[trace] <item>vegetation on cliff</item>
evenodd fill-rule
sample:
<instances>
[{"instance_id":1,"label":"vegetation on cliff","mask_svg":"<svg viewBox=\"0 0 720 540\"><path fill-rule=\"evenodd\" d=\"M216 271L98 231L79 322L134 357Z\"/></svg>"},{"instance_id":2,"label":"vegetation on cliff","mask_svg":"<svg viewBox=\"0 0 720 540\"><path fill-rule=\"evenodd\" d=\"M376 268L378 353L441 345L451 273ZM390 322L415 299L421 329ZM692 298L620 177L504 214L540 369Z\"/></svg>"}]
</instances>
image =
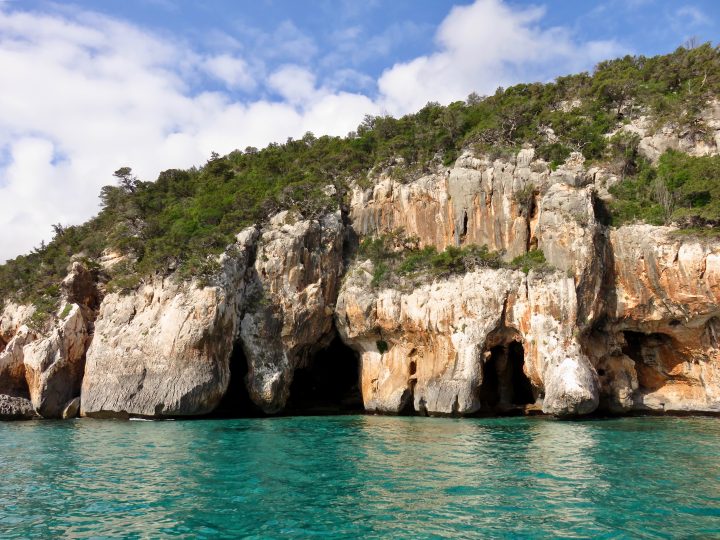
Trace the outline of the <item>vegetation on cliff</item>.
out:
<instances>
[{"instance_id":1,"label":"vegetation on cliff","mask_svg":"<svg viewBox=\"0 0 720 540\"><path fill-rule=\"evenodd\" d=\"M389 234L365 238L359 246L359 255L373 262L372 285L375 287L393 285L400 288L408 283L419 283L428 278L446 277L455 274L462 274L478 268L508 268L520 270L527 274L531 270L548 270L552 268L546 262L542 251L535 249L508 262L503 259L502 253L489 250L487 246L470 245L461 247L447 246L442 252L431 246L419 247L419 242L417 238L405 236L401 229Z\"/></svg>"},{"instance_id":2,"label":"vegetation on cliff","mask_svg":"<svg viewBox=\"0 0 720 540\"><path fill-rule=\"evenodd\" d=\"M681 48L669 55L650 58L629 56L599 64L593 72L561 77L549 84L520 84L486 97L471 94L466 101L443 106L431 102L418 112L398 119L389 116L367 117L355 132L343 138L307 134L302 138L262 149L248 148L221 157L214 153L202 168L163 171L155 182L140 181L127 166L116 171L116 185L106 186L101 193L102 208L98 215L81 226L55 225L53 241L0 266L0 303L11 299L35 303L41 312L56 309L60 282L72 257L82 258L92 266L106 249L126 257L110 271L108 287L119 289L131 288L153 273L202 276L217 270L209 255L221 252L244 226L261 221L281 208L293 208L308 217L340 205L349 181L363 181L382 168L408 179L439 163L451 164L462 148L471 147L492 157L507 156L527 141L537 147L537 155L557 166L573 151L581 151L586 158L615 164L626 180L615 189L617 222L639 218L656 223L679 220L690 225L716 223L720 215L720 194L714 183L719 168L717 158L690 158L673 152L663 157L656 170L637 157L637 141L624 135L606 136L627 121L641 114L653 117L658 127L667 124L703 137L708 132L700 114L708 101L720 94L720 50L707 44L694 48ZM496 256L473 247L471 252L447 250L443 253L415 252L402 264L428 266L438 272L453 271L470 259L493 265ZM334 183L335 190L324 189Z\"/></svg>"},{"instance_id":3,"label":"vegetation on cliff","mask_svg":"<svg viewBox=\"0 0 720 540\"><path fill-rule=\"evenodd\" d=\"M614 222L621 223L637 220L659 225L673 222L684 227L717 227L720 223L720 156L693 157L678 151L669 150L661 156L657 167L652 167L646 160L636 159L635 173L610 189L615 197L612 207Z\"/></svg>"}]
</instances>

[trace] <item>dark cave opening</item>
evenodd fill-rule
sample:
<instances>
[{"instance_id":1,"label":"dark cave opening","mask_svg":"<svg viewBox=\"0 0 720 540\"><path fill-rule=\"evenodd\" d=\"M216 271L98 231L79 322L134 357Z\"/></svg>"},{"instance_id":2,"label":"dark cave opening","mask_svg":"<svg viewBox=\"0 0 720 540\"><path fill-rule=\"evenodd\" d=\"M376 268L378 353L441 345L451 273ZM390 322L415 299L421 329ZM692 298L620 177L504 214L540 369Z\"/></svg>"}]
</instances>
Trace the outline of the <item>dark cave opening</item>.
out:
<instances>
[{"instance_id":1,"label":"dark cave opening","mask_svg":"<svg viewBox=\"0 0 720 540\"><path fill-rule=\"evenodd\" d=\"M310 357L306 365L295 370L285 411L289 414L341 414L363 412L363 405L360 384L358 355L336 335L330 344Z\"/></svg>"},{"instance_id":2,"label":"dark cave opening","mask_svg":"<svg viewBox=\"0 0 720 540\"><path fill-rule=\"evenodd\" d=\"M644 340L645 334L639 332L629 331L624 331L623 336L625 340L625 344L622 348L623 353L637 363L643 363L642 352L642 343Z\"/></svg>"},{"instance_id":3,"label":"dark cave opening","mask_svg":"<svg viewBox=\"0 0 720 540\"><path fill-rule=\"evenodd\" d=\"M523 371L524 359L524 351L522 343L515 341L495 346L490 351L490 355L483 367L483 380L480 390L481 408L485 410L510 409L536 403L531 382Z\"/></svg>"},{"instance_id":4,"label":"dark cave opening","mask_svg":"<svg viewBox=\"0 0 720 540\"><path fill-rule=\"evenodd\" d=\"M251 400L246 386L245 379L248 372L248 363L242 347L242 343L238 342L234 346L230 358L230 378L228 387L220 403L213 412L211 416L215 417L224 418L252 417L263 416L263 414Z\"/></svg>"}]
</instances>

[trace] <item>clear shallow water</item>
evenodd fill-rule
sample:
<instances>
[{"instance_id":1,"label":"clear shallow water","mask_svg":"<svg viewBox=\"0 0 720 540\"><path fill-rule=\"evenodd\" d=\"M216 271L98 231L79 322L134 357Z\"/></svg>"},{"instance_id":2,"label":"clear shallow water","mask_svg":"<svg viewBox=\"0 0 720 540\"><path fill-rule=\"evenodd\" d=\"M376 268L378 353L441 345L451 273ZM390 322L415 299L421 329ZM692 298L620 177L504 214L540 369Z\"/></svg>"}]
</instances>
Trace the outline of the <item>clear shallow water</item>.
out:
<instances>
[{"instance_id":1,"label":"clear shallow water","mask_svg":"<svg viewBox=\"0 0 720 540\"><path fill-rule=\"evenodd\" d=\"M573 422L521 418L464 420L353 416L159 422L92 421L0 423L0 538L104 537L153 538L168 536L195 538L233 537L416 538L437 537L516 538L579 537L608 538L663 538L720 536L720 420L708 418L635 418Z\"/></svg>"}]
</instances>

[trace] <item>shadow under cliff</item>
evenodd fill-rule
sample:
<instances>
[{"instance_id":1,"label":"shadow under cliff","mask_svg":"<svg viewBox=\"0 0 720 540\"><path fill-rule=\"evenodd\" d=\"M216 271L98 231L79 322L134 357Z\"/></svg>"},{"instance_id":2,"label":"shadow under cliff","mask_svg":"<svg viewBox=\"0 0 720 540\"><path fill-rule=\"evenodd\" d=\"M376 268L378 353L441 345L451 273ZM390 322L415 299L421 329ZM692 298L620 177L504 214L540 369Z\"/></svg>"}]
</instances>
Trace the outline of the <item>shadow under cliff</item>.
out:
<instances>
[{"instance_id":1,"label":"shadow under cliff","mask_svg":"<svg viewBox=\"0 0 720 540\"><path fill-rule=\"evenodd\" d=\"M305 365L296 369L290 389L289 396L283 415L322 415L364 413L360 382L360 371L358 355L336 335L328 346L311 355Z\"/></svg>"},{"instance_id":2,"label":"shadow under cliff","mask_svg":"<svg viewBox=\"0 0 720 540\"><path fill-rule=\"evenodd\" d=\"M249 395L246 384L248 363L240 341L235 344L230 359L230 381L226 392L217 408L204 418L244 418L282 416L359 414L364 412L360 383L359 359L357 353L345 345L337 334L328 345L309 355L303 364L295 369L287 403L281 412L274 414L267 414L254 404Z\"/></svg>"}]
</instances>

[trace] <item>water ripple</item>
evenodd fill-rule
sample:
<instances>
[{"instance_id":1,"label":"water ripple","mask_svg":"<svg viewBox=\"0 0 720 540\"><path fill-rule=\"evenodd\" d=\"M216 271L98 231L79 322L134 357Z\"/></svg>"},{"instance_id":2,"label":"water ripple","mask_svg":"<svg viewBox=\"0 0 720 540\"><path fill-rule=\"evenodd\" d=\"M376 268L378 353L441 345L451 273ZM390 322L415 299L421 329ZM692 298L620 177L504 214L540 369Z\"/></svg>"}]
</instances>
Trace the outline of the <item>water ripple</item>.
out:
<instances>
[{"instance_id":1,"label":"water ripple","mask_svg":"<svg viewBox=\"0 0 720 540\"><path fill-rule=\"evenodd\" d=\"M5 538L156 538L281 537L314 538L663 538L720 536L720 422L705 418L648 418L564 423L550 420L521 418L465 420L360 416L356 417L293 418L173 422L72 421L0 424L0 537Z\"/></svg>"}]
</instances>

